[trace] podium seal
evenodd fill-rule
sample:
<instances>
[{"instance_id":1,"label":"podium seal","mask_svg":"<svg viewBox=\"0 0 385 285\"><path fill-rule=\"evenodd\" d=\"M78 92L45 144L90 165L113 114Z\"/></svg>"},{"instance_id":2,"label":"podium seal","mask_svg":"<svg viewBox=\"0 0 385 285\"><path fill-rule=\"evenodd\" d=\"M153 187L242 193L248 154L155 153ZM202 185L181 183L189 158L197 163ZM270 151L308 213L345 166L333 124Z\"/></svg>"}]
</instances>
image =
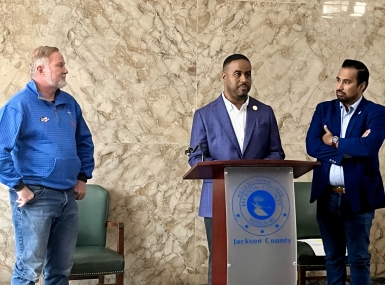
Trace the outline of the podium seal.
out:
<instances>
[{"instance_id":1,"label":"podium seal","mask_svg":"<svg viewBox=\"0 0 385 285\"><path fill-rule=\"evenodd\" d=\"M290 202L286 190L275 180L265 176L254 176L242 182L236 189L233 195L232 202L232 210L234 218L243 230L253 235L260 236L268 236L280 230L286 222L290 214Z\"/></svg>"}]
</instances>

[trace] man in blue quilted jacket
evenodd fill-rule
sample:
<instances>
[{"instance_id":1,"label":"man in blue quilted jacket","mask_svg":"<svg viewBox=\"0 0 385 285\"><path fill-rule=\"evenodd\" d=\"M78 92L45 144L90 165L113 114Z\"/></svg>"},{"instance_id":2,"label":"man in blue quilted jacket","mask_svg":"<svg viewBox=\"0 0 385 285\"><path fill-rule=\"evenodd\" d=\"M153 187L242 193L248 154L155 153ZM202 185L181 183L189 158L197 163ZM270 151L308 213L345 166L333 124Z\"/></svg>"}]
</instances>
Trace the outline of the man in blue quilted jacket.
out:
<instances>
[{"instance_id":1,"label":"man in blue quilted jacket","mask_svg":"<svg viewBox=\"0 0 385 285\"><path fill-rule=\"evenodd\" d=\"M72 96L60 89L66 86L66 76L68 72L63 56L56 47L41 46L32 52L31 80L26 87L14 95L0 110L0 182L9 187L10 199L15 236L15 248L16 260L11 282L12 285L34 285L44 270L45 285L60 285L69 284L68 278L71 270L73 254L76 246L78 217L76 199L83 199L86 194L86 180L91 178L94 167L92 136L83 118L80 106Z\"/></svg>"}]
</instances>

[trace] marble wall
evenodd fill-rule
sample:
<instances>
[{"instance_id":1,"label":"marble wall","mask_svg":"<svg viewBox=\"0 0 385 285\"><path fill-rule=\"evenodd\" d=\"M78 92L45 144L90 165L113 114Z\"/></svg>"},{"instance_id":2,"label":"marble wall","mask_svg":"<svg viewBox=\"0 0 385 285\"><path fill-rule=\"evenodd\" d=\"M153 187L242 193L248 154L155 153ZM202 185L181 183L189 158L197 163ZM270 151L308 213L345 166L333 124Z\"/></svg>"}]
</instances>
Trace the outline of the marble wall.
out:
<instances>
[{"instance_id":1,"label":"marble wall","mask_svg":"<svg viewBox=\"0 0 385 285\"><path fill-rule=\"evenodd\" d=\"M200 181L184 181L180 178L189 168L184 151L188 146L193 113L197 109L217 97L222 90L221 71L223 60L232 53L243 53L250 58L253 68L253 85L250 95L272 106L276 114L287 159L312 160L306 155L304 142L308 125L317 103L334 98L334 81L342 61L348 57L364 61L371 72L370 84L364 96L378 103L384 104L385 26L385 7L382 0L340 1L306 0L250 1L224 0L71 0L0 0L0 106L29 80L28 60L30 51L40 45L58 46L65 57L69 73L65 90L73 94L83 108L85 118L94 136L96 167L91 183L100 184L111 192L111 219L125 223L126 284L203 284L206 280L208 254L203 221L197 215ZM0 193L0 284L9 284L13 263L13 235L7 189L2 186ZM372 276L385 276L385 226L384 211L380 210L376 215L372 230ZM381 168L384 174L385 154L381 151ZM86 280L71 284L95 284ZM310 181L311 177L308 173L301 180Z\"/></svg>"}]
</instances>

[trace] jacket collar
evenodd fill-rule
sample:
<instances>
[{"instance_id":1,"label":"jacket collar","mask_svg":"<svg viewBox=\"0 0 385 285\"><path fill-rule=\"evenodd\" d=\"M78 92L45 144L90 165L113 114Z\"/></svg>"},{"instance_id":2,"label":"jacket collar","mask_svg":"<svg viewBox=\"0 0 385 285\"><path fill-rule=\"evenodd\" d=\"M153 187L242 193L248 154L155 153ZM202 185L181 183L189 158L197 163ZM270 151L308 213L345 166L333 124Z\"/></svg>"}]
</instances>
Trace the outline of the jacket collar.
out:
<instances>
[{"instance_id":1,"label":"jacket collar","mask_svg":"<svg viewBox=\"0 0 385 285\"><path fill-rule=\"evenodd\" d=\"M68 103L68 100L65 95L64 97L65 92L64 92L59 89L58 88L55 94L55 101L54 103L57 107L57 105L66 104ZM38 92L37 87L35 82L32 78L29 83L28 81L27 88L30 90L36 95L38 99L48 101Z\"/></svg>"},{"instance_id":2,"label":"jacket collar","mask_svg":"<svg viewBox=\"0 0 385 285\"><path fill-rule=\"evenodd\" d=\"M363 96L361 101L356 108L356 109L349 122L346 132L345 137L349 137L353 129L355 124L360 117L362 112L364 111L366 106L367 106L369 101L368 102Z\"/></svg>"},{"instance_id":3,"label":"jacket collar","mask_svg":"<svg viewBox=\"0 0 385 285\"><path fill-rule=\"evenodd\" d=\"M213 102L213 109L214 113L218 120L221 126L228 136L231 142L233 143L237 150L240 157L242 156L242 153L232 125L231 120L227 111L226 107L222 94L214 101Z\"/></svg>"}]
</instances>

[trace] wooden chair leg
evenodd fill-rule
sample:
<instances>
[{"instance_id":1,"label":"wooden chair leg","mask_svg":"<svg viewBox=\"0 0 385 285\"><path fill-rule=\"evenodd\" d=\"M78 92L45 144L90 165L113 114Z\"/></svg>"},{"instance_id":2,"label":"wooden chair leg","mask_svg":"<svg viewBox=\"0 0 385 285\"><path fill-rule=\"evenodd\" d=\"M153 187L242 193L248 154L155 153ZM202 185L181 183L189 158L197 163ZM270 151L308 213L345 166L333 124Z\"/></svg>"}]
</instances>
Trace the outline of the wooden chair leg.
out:
<instances>
[{"instance_id":1,"label":"wooden chair leg","mask_svg":"<svg viewBox=\"0 0 385 285\"><path fill-rule=\"evenodd\" d=\"M124 274L117 274L116 277L116 285L123 285L124 283Z\"/></svg>"},{"instance_id":2,"label":"wooden chair leg","mask_svg":"<svg viewBox=\"0 0 385 285\"><path fill-rule=\"evenodd\" d=\"M302 266L297 266L297 285L306 285L306 267Z\"/></svg>"}]
</instances>

